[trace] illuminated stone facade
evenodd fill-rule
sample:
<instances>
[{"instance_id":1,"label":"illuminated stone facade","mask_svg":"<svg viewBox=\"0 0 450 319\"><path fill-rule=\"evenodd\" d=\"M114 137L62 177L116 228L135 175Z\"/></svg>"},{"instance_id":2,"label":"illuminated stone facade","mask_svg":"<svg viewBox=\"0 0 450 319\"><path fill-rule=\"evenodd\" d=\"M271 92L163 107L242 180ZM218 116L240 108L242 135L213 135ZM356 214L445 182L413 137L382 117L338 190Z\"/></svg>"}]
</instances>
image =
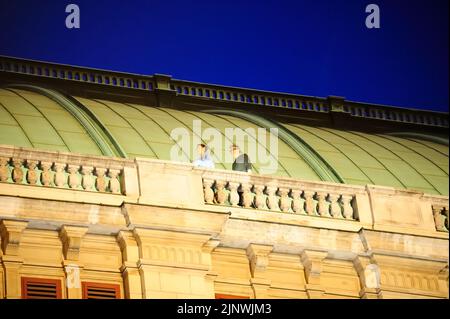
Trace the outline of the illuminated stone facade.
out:
<instances>
[{"instance_id":1,"label":"illuminated stone facade","mask_svg":"<svg viewBox=\"0 0 450 319\"><path fill-rule=\"evenodd\" d=\"M324 99L210 85L177 80L162 75L142 76L2 57L0 61L0 298L398 298L448 298L448 114L350 102L337 96ZM278 170L273 174L263 174L257 157L253 174L231 171L229 163L216 163L216 169L195 168L191 163L193 154L187 154L184 162L171 161L168 154L175 143L169 133L180 126L193 131L192 120L201 120L204 127L278 127ZM260 142L247 139L243 144Z\"/></svg>"}]
</instances>

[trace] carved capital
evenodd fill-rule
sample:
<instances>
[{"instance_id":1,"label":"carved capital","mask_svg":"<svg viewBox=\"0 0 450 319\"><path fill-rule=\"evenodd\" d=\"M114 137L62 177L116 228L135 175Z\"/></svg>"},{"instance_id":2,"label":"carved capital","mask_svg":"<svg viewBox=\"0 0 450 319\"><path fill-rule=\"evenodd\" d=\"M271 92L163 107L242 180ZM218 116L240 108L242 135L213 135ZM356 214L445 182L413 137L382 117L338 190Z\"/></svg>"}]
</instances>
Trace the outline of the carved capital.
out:
<instances>
[{"instance_id":1,"label":"carved capital","mask_svg":"<svg viewBox=\"0 0 450 319\"><path fill-rule=\"evenodd\" d=\"M252 277L261 277L266 269L269 263L269 254L273 251L273 246L269 245L250 244L247 248L246 252L248 258L250 262L250 266L252 275Z\"/></svg>"},{"instance_id":2,"label":"carved capital","mask_svg":"<svg viewBox=\"0 0 450 319\"><path fill-rule=\"evenodd\" d=\"M315 285L320 286L320 277L322 270L323 260L327 257L328 253L323 251L304 250L300 255L302 264L303 264L305 270L305 274L306 282L310 285Z\"/></svg>"},{"instance_id":3,"label":"carved capital","mask_svg":"<svg viewBox=\"0 0 450 319\"><path fill-rule=\"evenodd\" d=\"M18 256L19 254L19 247L23 231L24 231L27 226L28 222L26 221L2 220L0 223L1 247L3 252L5 255Z\"/></svg>"},{"instance_id":4,"label":"carved capital","mask_svg":"<svg viewBox=\"0 0 450 319\"><path fill-rule=\"evenodd\" d=\"M208 253L210 253L220 244L220 240L214 239L209 239L202 247L202 252L210 254Z\"/></svg>"},{"instance_id":5,"label":"carved capital","mask_svg":"<svg viewBox=\"0 0 450 319\"><path fill-rule=\"evenodd\" d=\"M360 293L360 297L366 299L381 298L381 274L378 266L373 258L368 256L357 256L353 261L354 267L358 274L360 281L361 289Z\"/></svg>"},{"instance_id":6,"label":"carved capital","mask_svg":"<svg viewBox=\"0 0 450 319\"><path fill-rule=\"evenodd\" d=\"M136 266L136 264L139 259L139 249L138 244L134 235L132 231L120 231L117 236L117 241L122 252L122 257L124 265L129 262L132 263Z\"/></svg>"},{"instance_id":7,"label":"carved capital","mask_svg":"<svg viewBox=\"0 0 450 319\"><path fill-rule=\"evenodd\" d=\"M77 261L79 258L79 251L81 244L82 239L88 230L88 227L74 226L68 226L64 225L61 229L59 234L61 241L63 245L63 252L65 260L70 260Z\"/></svg>"}]
</instances>

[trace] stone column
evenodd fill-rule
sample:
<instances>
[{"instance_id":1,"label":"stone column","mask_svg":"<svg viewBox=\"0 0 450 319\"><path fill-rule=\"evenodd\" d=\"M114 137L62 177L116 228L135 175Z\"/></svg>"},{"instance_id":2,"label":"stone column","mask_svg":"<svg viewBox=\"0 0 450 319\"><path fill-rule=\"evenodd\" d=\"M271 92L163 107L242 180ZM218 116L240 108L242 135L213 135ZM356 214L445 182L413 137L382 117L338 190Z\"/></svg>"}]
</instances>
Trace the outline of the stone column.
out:
<instances>
[{"instance_id":1,"label":"stone column","mask_svg":"<svg viewBox=\"0 0 450 319\"><path fill-rule=\"evenodd\" d=\"M0 223L1 246L3 254L1 257L4 270L4 276L6 283L6 299L17 299L21 298L21 283L20 272L23 262L19 252L20 241L21 241L23 231L27 228L28 222L24 221L6 220L2 220Z\"/></svg>"},{"instance_id":2,"label":"stone column","mask_svg":"<svg viewBox=\"0 0 450 319\"><path fill-rule=\"evenodd\" d=\"M83 266L83 265L79 263L79 253L82 240L89 227L69 226L64 225L61 229L59 235L62 243L64 260L62 264L66 275L66 282L67 299L82 299L82 290L80 276Z\"/></svg>"},{"instance_id":3,"label":"stone column","mask_svg":"<svg viewBox=\"0 0 450 319\"><path fill-rule=\"evenodd\" d=\"M249 260L251 273L252 277L250 281L256 299L264 299L269 297L268 291L272 282L267 278L266 274L266 270L268 266L269 262L269 254L273 251L273 246L269 245L250 244L247 248L247 256Z\"/></svg>"}]
</instances>

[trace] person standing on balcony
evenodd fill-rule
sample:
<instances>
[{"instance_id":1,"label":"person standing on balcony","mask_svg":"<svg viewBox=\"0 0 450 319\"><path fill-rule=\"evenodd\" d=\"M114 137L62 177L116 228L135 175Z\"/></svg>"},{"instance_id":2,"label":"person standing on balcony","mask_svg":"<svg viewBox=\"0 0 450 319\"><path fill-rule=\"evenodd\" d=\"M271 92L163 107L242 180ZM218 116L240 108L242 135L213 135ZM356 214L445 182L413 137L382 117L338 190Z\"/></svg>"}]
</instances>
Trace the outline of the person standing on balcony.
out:
<instances>
[{"instance_id":1,"label":"person standing on balcony","mask_svg":"<svg viewBox=\"0 0 450 319\"><path fill-rule=\"evenodd\" d=\"M232 166L232 170L236 171L240 171L250 173L252 172L252 165L250 161L249 157L246 153L241 153L240 147L235 144L234 143L231 147L231 151L233 156L234 161Z\"/></svg>"},{"instance_id":2,"label":"person standing on balcony","mask_svg":"<svg viewBox=\"0 0 450 319\"><path fill-rule=\"evenodd\" d=\"M209 149L207 145L203 144L198 144L197 147L198 158L192 163L196 167L209 168L213 168L216 166L215 165L211 157Z\"/></svg>"}]
</instances>

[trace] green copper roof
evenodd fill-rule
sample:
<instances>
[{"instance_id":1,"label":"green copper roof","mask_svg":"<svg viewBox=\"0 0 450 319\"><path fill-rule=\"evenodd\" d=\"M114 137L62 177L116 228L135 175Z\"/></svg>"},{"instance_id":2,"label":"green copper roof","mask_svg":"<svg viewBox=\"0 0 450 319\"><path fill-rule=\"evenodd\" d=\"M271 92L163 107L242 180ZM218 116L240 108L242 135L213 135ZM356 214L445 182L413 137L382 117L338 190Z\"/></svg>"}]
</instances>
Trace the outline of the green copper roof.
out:
<instances>
[{"instance_id":1,"label":"green copper roof","mask_svg":"<svg viewBox=\"0 0 450 319\"><path fill-rule=\"evenodd\" d=\"M54 92L16 86L0 89L0 143L19 146L97 155L151 158L169 160L171 148L177 143L169 136L174 128L184 128L193 133L193 120L201 120L202 129L217 128L225 138L225 128L257 128L265 124L264 120L251 115L241 116L232 112L196 111L177 110L172 108L152 107L136 104L78 97L66 99ZM340 181L351 184L373 184L421 190L427 193L448 195L448 146L440 144L413 134L398 136L345 131L324 127L315 127L292 123L275 123L282 132L278 140L278 169L275 175L292 177L309 180L325 180L323 171L329 170L326 180ZM231 169L231 164L219 162L217 156L229 151L223 148L213 153L217 168ZM251 145L262 145L263 141L250 137L241 141L233 140L229 143L240 142L247 148ZM188 162L194 160L195 154L183 153L182 160ZM255 171L263 174L260 158L256 158Z\"/></svg>"},{"instance_id":2,"label":"green copper roof","mask_svg":"<svg viewBox=\"0 0 450 319\"><path fill-rule=\"evenodd\" d=\"M378 134L367 134L359 132L342 131L328 128L313 127L295 124L287 124L286 127L296 134L300 136L310 145L322 155L324 159L332 165L340 174L346 183L355 184L373 184L421 190L428 193L439 194L448 194L448 168L449 164L448 147L428 141Z\"/></svg>"}]
</instances>

